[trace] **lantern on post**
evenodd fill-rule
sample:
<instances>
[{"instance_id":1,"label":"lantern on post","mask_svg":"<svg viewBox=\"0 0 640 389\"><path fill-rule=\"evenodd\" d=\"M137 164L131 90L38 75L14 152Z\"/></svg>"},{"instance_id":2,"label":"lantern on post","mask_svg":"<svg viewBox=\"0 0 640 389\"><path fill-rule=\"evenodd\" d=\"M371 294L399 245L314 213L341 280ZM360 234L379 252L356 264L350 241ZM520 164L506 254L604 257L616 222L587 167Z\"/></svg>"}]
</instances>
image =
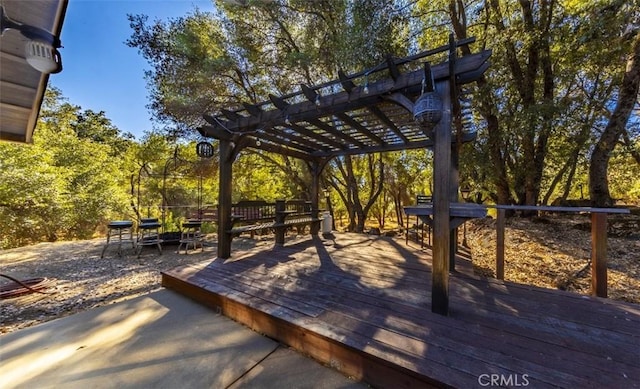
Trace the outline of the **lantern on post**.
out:
<instances>
[{"instance_id":1,"label":"lantern on post","mask_svg":"<svg viewBox=\"0 0 640 389\"><path fill-rule=\"evenodd\" d=\"M213 157L214 153L214 148L212 144L203 140L196 145L196 152L199 157L204 158L209 158Z\"/></svg>"},{"instance_id":2,"label":"lantern on post","mask_svg":"<svg viewBox=\"0 0 640 389\"><path fill-rule=\"evenodd\" d=\"M471 193L471 189L470 188L465 186L460 189L460 191L462 198L466 203L469 198Z\"/></svg>"},{"instance_id":3,"label":"lantern on post","mask_svg":"<svg viewBox=\"0 0 640 389\"><path fill-rule=\"evenodd\" d=\"M422 83L422 92L414 104L413 111L414 119L430 130L440 121L442 117L443 105L442 100L438 93L435 90L435 85L429 62L425 62L424 75Z\"/></svg>"}]
</instances>

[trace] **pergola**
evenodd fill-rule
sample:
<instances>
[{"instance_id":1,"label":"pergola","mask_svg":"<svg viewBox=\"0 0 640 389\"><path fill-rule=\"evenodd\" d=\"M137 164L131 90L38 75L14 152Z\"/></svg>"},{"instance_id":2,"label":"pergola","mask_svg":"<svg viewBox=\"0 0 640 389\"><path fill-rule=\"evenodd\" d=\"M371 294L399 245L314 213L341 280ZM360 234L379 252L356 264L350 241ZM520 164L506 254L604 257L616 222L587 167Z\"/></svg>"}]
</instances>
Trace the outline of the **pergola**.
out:
<instances>
[{"instance_id":1,"label":"pergola","mask_svg":"<svg viewBox=\"0 0 640 389\"><path fill-rule=\"evenodd\" d=\"M460 112L458 93L459 86L476 81L489 67L490 49L458 58L456 48L473 43L473 38L456 41L450 35L449 44L408 57L399 59L388 57L385 63L353 75L339 74L339 79L317 86L302 85L298 92L282 96L269 96L271 100L256 104L245 104L241 107L203 115L208 124L198 129L203 136L217 139L219 147L218 258L230 258L231 244L232 164L239 152L245 148L253 148L305 160L313 178L310 196L312 208L317 214L321 172L331 157L424 148L433 148L434 154L433 231L434 229L432 311L446 315L448 311L448 274L452 252L450 203L458 200L458 179L457 164L452 162L452 145L456 142L467 142L475 139L475 133L464 132L452 136L452 121L455 114ZM442 102L441 117L437 124L415 120L425 103L415 104L432 82ZM446 59L434 65L428 63L437 55ZM376 81L369 81L378 72Z\"/></svg>"}]
</instances>

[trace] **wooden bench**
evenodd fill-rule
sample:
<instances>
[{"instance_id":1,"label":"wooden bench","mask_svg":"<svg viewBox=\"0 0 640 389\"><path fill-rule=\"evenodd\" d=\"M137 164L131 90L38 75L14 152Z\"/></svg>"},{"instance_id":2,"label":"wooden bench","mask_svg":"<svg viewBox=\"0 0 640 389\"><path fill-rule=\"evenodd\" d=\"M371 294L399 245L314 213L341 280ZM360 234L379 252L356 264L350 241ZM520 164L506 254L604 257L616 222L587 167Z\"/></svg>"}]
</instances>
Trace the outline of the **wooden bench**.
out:
<instances>
[{"instance_id":1,"label":"wooden bench","mask_svg":"<svg viewBox=\"0 0 640 389\"><path fill-rule=\"evenodd\" d=\"M276 243L283 244L286 230L291 227L304 227L308 225L312 226L312 233L314 223L317 223L315 230L319 230L319 224L321 220L317 215L318 211L312 210L310 202L298 200L289 200L291 201L278 200L275 204L271 204L258 202L245 202L242 204L238 203L232 211L232 225L239 223L243 223L243 225L232 227L228 232L233 236L245 232L252 232L268 229L275 229Z\"/></svg>"},{"instance_id":2,"label":"wooden bench","mask_svg":"<svg viewBox=\"0 0 640 389\"><path fill-rule=\"evenodd\" d=\"M232 206L232 229L227 231L233 235L237 235L244 232L250 232L253 238L255 231L261 231L267 229L272 228L275 218L275 204L259 200L245 200L237 203Z\"/></svg>"}]
</instances>

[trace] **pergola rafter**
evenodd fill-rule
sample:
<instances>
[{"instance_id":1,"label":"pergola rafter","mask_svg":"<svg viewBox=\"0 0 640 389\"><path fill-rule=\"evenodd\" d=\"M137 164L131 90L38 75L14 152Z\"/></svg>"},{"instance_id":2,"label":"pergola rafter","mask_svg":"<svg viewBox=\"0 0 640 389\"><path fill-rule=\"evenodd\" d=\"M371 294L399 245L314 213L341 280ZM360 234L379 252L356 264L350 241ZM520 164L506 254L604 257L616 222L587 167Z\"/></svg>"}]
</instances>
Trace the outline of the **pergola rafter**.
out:
<instances>
[{"instance_id":1,"label":"pergola rafter","mask_svg":"<svg viewBox=\"0 0 640 389\"><path fill-rule=\"evenodd\" d=\"M219 139L225 138L227 133L257 137L309 154L308 159L331 156L335 153L343 155L423 147L430 142L429 133L412 119L413 101L421 94L424 75L423 68L401 74L400 67L427 56L422 53L409 59L387 60L382 68L389 71L391 77L362 85L355 84L356 77L339 72L339 79L323 85L314 87L302 85L299 92L280 97L271 95L269 100L258 104L245 103L235 110L223 109L216 115L204 115L209 125L199 129L204 136ZM457 59L454 71L458 85L475 81L488 67L489 49ZM432 66L432 73L436 83L449 77L448 61ZM343 91L323 94L319 90L341 84ZM425 53L437 53L447 50L448 45ZM299 98L302 94L306 99L290 104L289 99ZM266 150L267 142L259 142L256 148ZM305 147L311 147L316 149L308 152ZM273 139L269 134L278 136Z\"/></svg>"}]
</instances>

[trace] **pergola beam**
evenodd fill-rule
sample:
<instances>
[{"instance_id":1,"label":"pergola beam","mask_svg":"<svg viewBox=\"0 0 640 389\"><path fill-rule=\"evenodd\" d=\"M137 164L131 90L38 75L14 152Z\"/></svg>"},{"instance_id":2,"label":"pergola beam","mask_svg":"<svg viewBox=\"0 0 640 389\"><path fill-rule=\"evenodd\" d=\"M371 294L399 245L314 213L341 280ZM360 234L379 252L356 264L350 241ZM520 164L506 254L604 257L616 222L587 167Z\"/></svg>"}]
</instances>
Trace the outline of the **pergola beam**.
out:
<instances>
[{"instance_id":1,"label":"pergola beam","mask_svg":"<svg viewBox=\"0 0 640 389\"><path fill-rule=\"evenodd\" d=\"M299 122L318 117L319 112L324 116L330 115L340 112L355 110L371 105L375 105L379 98L398 92L417 94L420 90L424 73L421 69L409 73L401 74L397 80L390 79L380 80L368 86L368 93L363 92L364 87L358 86L354 87L350 92L345 91L324 97L321 109L309 100L294 104L289 104L282 98L270 95L271 101L279 110L263 111L262 116L244 116L235 121L229 123L229 130L236 131L252 131L262 123L267 122L277 124L283 123L287 115L291 119ZM479 53L459 58L455 65L455 74L465 75L464 80L459 80L457 84L468 83L474 81L471 76L487 61L491 54L491 50L485 50ZM448 79L449 74L448 63L446 62L431 67L435 80ZM282 111L286 109L285 118Z\"/></svg>"},{"instance_id":2,"label":"pergola beam","mask_svg":"<svg viewBox=\"0 0 640 389\"><path fill-rule=\"evenodd\" d=\"M418 148L431 146L430 138L434 133L427 128L420 126L412 120L413 100L421 91L425 74L423 68L402 74L397 66L411 60L403 59L395 60L387 58L386 67L392 76L369 85L366 94L363 86L357 86L350 77L339 71L339 82L345 91L321 96L318 90L321 86L312 87L302 84L298 95L303 94L307 100L290 105L283 97L270 95L269 100L275 109L264 110L264 103L255 104L243 103L245 114L240 111L221 110L219 116L203 115L209 124L198 129L203 136L236 142L239 136L255 138L250 147L266 150L278 145L280 151L306 159L320 156L325 157ZM488 66L489 49L481 52L434 65L430 71L439 83L454 76L457 84L470 82L481 76ZM379 107L384 101L402 107L402 111L384 111ZM357 120L353 115L357 111Z\"/></svg>"},{"instance_id":3,"label":"pergola beam","mask_svg":"<svg viewBox=\"0 0 640 389\"><path fill-rule=\"evenodd\" d=\"M433 139L427 139L427 140L416 142L412 142L408 144L402 144L402 143L373 146L368 146L361 149L337 150L325 153L319 152L312 153L311 156L317 158L329 158L335 156L339 156L363 154L398 151L404 150L428 148L429 149L433 148L434 144ZM471 133L465 133L463 136L463 142L468 142L474 140L477 136L476 131Z\"/></svg>"},{"instance_id":4,"label":"pergola beam","mask_svg":"<svg viewBox=\"0 0 640 389\"><path fill-rule=\"evenodd\" d=\"M301 84L301 88L305 96L309 101L314 103L315 104L316 104L319 94L314 90L304 84Z\"/></svg>"},{"instance_id":5,"label":"pergola beam","mask_svg":"<svg viewBox=\"0 0 640 389\"><path fill-rule=\"evenodd\" d=\"M394 81L398 79L401 73L400 72L396 63L391 55L388 55L386 58L387 66L389 73L391 77Z\"/></svg>"},{"instance_id":6,"label":"pergola beam","mask_svg":"<svg viewBox=\"0 0 640 389\"><path fill-rule=\"evenodd\" d=\"M341 85L346 92L349 93L356 87L355 83L341 70L338 70L338 74Z\"/></svg>"},{"instance_id":7,"label":"pergola beam","mask_svg":"<svg viewBox=\"0 0 640 389\"><path fill-rule=\"evenodd\" d=\"M210 126L206 125L198 128L198 132L203 136L209 138L214 138L214 139L231 141L235 138L233 134L219 127Z\"/></svg>"},{"instance_id":8,"label":"pergola beam","mask_svg":"<svg viewBox=\"0 0 640 389\"><path fill-rule=\"evenodd\" d=\"M345 84L356 86L351 80L380 71L386 70L388 63L384 63L378 65L373 68L367 69L350 75L346 75L343 70L339 69L338 72L339 79L327 82L313 87L314 90L330 87L339 83L343 85L344 88ZM428 50L409 56L402 58L393 59L393 64L397 67L409 63L417 61L423 58L450 50L451 46L448 44ZM455 41L455 47L467 46L475 42L475 37L470 37ZM242 103L246 110L246 105L250 105L261 110L263 106L269 103L265 101L257 104ZM302 92L293 92L280 97L286 99L297 96Z\"/></svg>"},{"instance_id":9,"label":"pergola beam","mask_svg":"<svg viewBox=\"0 0 640 389\"><path fill-rule=\"evenodd\" d=\"M232 121L234 121L238 120L243 117L244 116L242 116L235 112L224 109L220 109L222 110L220 112L228 119Z\"/></svg>"},{"instance_id":10,"label":"pergola beam","mask_svg":"<svg viewBox=\"0 0 640 389\"><path fill-rule=\"evenodd\" d=\"M261 141L259 146L257 145L257 141L255 138L251 138L246 141L246 147L249 147L282 155L308 161L314 160L316 157L310 154L301 152L293 149L290 149L280 145Z\"/></svg>"},{"instance_id":11,"label":"pergola beam","mask_svg":"<svg viewBox=\"0 0 640 389\"><path fill-rule=\"evenodd\" d=\"M206 137L236 142L241 135L254 139L247 147L276 152L274 146L278 146L277 151L307 160L314 157L326 157L419 148L431 146L430 138L433 134L428 128L419 126L412 118L413 100L421 93L424 71L420 69L402 74L398 67L405 59L387 61L386 68L394 74L389 78L370 83L365 94L364 86L358 86L340 70L338 79L345 91L321 96L317 87L301 85L301 93L306 97L306 101L290 104L282 97L270 95L269 99L274 108L266 111L264 103L255 104L243 103L244 111L221 110L218 116L203 115L209 125L199 128L200 133ZM485 71L488 65L487 60L491 54L489 50L460 58L450 67L447 61L431 67L435 79L441 81L448 79L454 73L457 83L471 82ZM402 107L402 111L383 111L379 106L386 102ZM358 118L353 117L352 112L358 112Z\"/></svg>"},{"instance_id":12,"label":"pergola beam","mask_svg":"<svg viewBox=\"0 0 640 389\"><path fill-rule=\"evenodd\" d=\"M288 148L296 149L304 153L310 153L316 151L314 148L305 146L291 142L285 142L281 135L277 136L272 133L264 132L260 132L252 135L256 140L260 139L260 141L265 140L269 141L275 144L286 144ZM296 137L291 137L293 138L297 140Z\"/></svg>"},{"instance_id":13,"label":"pergola beam","mask_svg":"<svg viewBox=\"0 0 640 389\"><path fill-rule=\"evenodd\" d=\"M243 102L243 106L245 109L250 115L259 117L264 111L260 108L260 106Z\"/></svg>"}]
</instances>

